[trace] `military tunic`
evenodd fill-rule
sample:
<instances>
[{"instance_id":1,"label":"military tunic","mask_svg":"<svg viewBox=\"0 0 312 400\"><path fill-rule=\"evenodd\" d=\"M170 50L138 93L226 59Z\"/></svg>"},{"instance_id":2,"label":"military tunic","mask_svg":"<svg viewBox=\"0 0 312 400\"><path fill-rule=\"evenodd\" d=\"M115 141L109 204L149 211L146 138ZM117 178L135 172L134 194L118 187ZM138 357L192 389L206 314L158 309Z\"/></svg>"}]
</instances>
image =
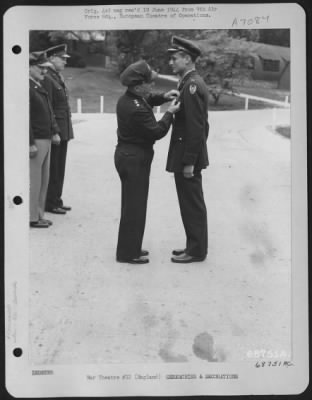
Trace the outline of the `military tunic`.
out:
<instances>
[{"instance_id":1,"label":"military tunic","mask_svg":"<svg viewBox=\"0 0 312 400\"><path fill-rule=\"evenodd\" d=\"M166 169L170 172L174 172L176 187L181 215L186 235L186 250L187 254L197 257L206 257L208 244L207 221L207 214L202 187L202 181L201 170L207 167L209 163L206 143L209 131L208 114L208 91L205 83L197 72L194 70L187 73L181 81L178 88L180 92L180 109L175 115L169 149ZM185 165L194 165L194 176L191 178L185 178L182 172Z\"/></svg>"},{"instance_id":2,"label":"military tunic","mask_svg":"<svg viewBox=\"0 0 312 400\"><path fill-rule=\"evenodd\" d=\"M121 181L122 192L121 201L121 214L116 255L117 260L126 261L140 256L145 226L149 184L150 169L154 153L153 148L155 141L160 139L165 136L169 129L173 118L172 113L166 112L158 123L153 113L152 106L159 105L167 101L162 95L151 95L149 98L145 99L135 94L128 90L119 100L117 106L118 138L118 142L115 153L115 165Z\"/></svg>"},{"instance_id":3,"label":"military tunic","mask_svg":"<svg viewBox=\"0 0 312 400\"><path fill-rule=\"evenodd\" d=\"M191 71L182 79L178 87L180 94L180 109L175 115L169 149L166 169L170 172L182 172L184 165L194 165L196 170L200 170L207 167L209 163L206 143L209 131L208 114L208 91L204 81L196 71Z\"/></svg>"},{"instance_id":4,"label":"military tunic","mask_svg":"<svg viewBox=\"0 0 312 400\"><path fill-rule=\"evenodd\" d=\"M51 68L49 68L48 72L44 79L43 84L49 94L57 123L59 127L61 141L59 145L52 145L51 152L50 175L46 206L47 210L58 207L63 206L62 195L64 182L66 162L68 142L70 140L74 137L71 119L71 114L66 86L62 77L59 73Z\"/></svg>"}]
</instances>

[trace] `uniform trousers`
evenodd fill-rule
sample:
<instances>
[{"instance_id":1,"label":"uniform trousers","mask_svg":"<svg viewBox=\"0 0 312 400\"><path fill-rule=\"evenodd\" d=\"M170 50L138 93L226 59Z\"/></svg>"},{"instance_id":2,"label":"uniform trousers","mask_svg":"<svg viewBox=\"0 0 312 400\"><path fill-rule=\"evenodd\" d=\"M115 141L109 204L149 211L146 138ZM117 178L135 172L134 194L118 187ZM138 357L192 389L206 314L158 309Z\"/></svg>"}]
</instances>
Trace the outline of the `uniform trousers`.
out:
<instances>
[{"instance_id":1,"label":"uniform trousers","mask_svg":"<svg viewBox=\"0 0 312 400\"><path fill-rule=\"evenodd\" d=\"M35 139L35 144L38 150L36 156L30 159L30 197L29 201L30 211L30 222L35 222L43 218L49 178L50 155L51 145L51 139Z\"/></svg>"},{"instance_id":2,"label":"uniform trousers","mask_svg":"<svg viewBox=\"0 0 312 400\"><path fill-rule=\"evenodd\" d=\"M52 144L51 151L50 171L50 175L47 195L46 204L46 210L50 210L54 208L60 207L63 205L62 196L64 182L67 151L68 140L64 140L66 141L61 141L59 145Z\"/></svg>"},{"instance_id":3,"label":"uniform trousers","mask_svg":"<svg viewBox=\"0 0 312 400\"><path fill-rule=\"evenodd\" d=\"M207 213L202 186L202 177L200 171L195 171L193 178L185 178L182 173L175 173L174 175L181 215L186 235L186 253L191 256L198 257L204 257L207 255L208 243Z\"/></svg>"},{"instance_id":4,"label":"uniform trousers","mask_svg":"<svg viewBox=\"0 0 312 400\"><path fill-rule=\"evenodd\" d=\"M115 153L115 165L121 181L121 214L119 227L117 249L116 254L117 260L127 261L140 256L145 226L149 184L150 170L154 152L152 147L144 148L138 145L122 144L118 144Z\"/></svg>"}]
</instances>

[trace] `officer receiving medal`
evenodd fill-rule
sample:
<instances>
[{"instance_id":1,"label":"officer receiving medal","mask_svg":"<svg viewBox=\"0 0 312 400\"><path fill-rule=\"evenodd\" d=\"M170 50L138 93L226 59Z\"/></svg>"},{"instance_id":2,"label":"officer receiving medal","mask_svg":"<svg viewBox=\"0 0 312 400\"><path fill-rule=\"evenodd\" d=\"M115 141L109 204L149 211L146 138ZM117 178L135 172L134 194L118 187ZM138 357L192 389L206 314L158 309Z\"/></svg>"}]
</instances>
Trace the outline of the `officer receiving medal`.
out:
<instances>
[{"instance_id":1,"label":"officer receiving medal","mask_svg":"<svg viewBox=\"0 0 312 400\"><path fill-rule=\"evenodd\" d=\"M178 85L180 108L175 115L169 149L166 170L174 174L176 188L180 210L186 237L185 247L173 250L172 262L179 263L188 263L202 261L206 259L208 248L207 214L203 192L201 170L208 166L207 140L209 131L208 116L208 90L206 84L195 69L195 62L201 53L199 47L190 40L174 36L172 40L172 44L168 51L170 55L170 63L173 72L179 76L180 80Z\"/></svg>"}]
</instances>

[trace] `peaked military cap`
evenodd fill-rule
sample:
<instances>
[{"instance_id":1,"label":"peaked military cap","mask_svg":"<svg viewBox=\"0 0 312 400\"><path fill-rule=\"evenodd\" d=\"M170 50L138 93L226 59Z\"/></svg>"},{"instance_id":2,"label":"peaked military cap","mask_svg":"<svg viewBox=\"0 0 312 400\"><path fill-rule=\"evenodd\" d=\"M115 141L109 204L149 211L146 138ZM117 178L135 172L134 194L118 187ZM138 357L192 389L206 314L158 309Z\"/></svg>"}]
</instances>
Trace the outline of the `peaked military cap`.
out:
<instances>
[{"instance_id":1,"label":"peaked military cap","mask_svg":"<svg viewBox=\"0 0 312 400\"><path fill-rule=\"evenodd\" d=\"M157 73L150 67L146 61L141 60L131 64L124 70L120 76L121 83L125 86L132 86L140 84L146 82L146 83L151 82L157 77Z\"/></svg>"},{"instance_id":2,"label":"peaked military cap","mask_svg":"<svg viewBox=\"0 0 312 400\"><path fill-rule=\"evenodd\" d=\"M56 56L64 58L68 58L70 57L67 53L67 45L65 44L62 44L49 48L46 50L45 51L47 57Z\"/></svg>"},{"instance_id":3,"label":"peaked military cap","mask_svg":"<svg viewBox=\"0 0 312 400\"><path fill-rule=\"evenodd\" d=\"M51 66L51 64L47 59L44 52L40 51L36 51L38 52L31 52L29 55L29 65L36 65L42 67L46 67Z\"/></svg>"},{"instance_id":4,"label":"peaked military cap","mask_svg":"<svg viewBox=\"0 0 312 400\"><path fill-rule=\"evenodd\" d=\"M201 51L199 47L191 41L187 39L178 37L177 36L173 36L171 40L171 46L172 47L167 50L169 53L174 53L180 51L182 51L194 57L197 57L201 55Z\"/></svg>"}]
</instances>

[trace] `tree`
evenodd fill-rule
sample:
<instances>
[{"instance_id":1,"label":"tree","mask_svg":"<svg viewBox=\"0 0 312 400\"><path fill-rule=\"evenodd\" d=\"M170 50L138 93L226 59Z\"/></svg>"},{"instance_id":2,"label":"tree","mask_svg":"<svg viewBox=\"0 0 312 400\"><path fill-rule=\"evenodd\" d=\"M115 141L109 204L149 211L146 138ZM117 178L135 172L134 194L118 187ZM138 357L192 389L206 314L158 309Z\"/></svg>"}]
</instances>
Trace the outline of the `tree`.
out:
<instances>
[{"instance_id":1,"label":"tree","mask_svg":"<svg viewBox=\"0 0 312 400\"><path fill-rule=\"evenodd\" d=\"M262 29L264 30L259 30L259 42L267 44L289 47L290 45L290 29Z\"/></svg>"},{"instance_id":2,"label":"tree","mask_svg":"<svg viewBox=\"0 0 312 400\"><path fill-rule=\"evenodd\" d=\"M32 30L31 32L30 30L29 41L29 48L30 52L35 51L40 51L52 46L53 44L49 36L49 31L38 31Z\"/></svg>"},{"instance_id":3,"label":"tree","mask_svg":"<svg viewBox=\"0 0 312 400\"><path fill-rule=\"evenodd\" d=\"M64 43L68 43L68 51L71 57L68 60L68 66L75 67L85 67L86 63L81 52L81 47L77 50L77 43L84 43L84 47L88 49L88 53L95 53L106 54L106 31L95 30L91 31L79 30L81 31L65 31L59 30L55 31L30 31L30 51L43 50L56 45Z\"/></svg>"},{"instance_id":4,"label":"tree","mask_svg":"<svg viewBox=\"0 0 312 400\"><path fill-rule=\"evenodd\" d=\"M118 72L120 73L130 64L142 58L143 54L143 45L145 36L151 31L143 30L123 30L116 32L116 46L119 54L118 57Z\"/></svg>"},{"instance_id":5,"label":"tree","mask_svg":"<svg viewBox=\"0 0 312 400\"><path fill-rule=\"evenodd\" d=\"M168 64L169 57L166 51L170 44L171 37L175 35L192 38L195 38L199 30L133 30L131 31L128 30L124 31L116 31L117 38L116 45L119 52L119 72L126 68L129 64L143 58L156 70L161 73L170 74L171 70Z\"/></svg>"},{"instance_id":6,"label":"tree","mask_svg":"<svg viewBox=\"0 0 312 400\"><path fill-rule=\"evenodd\" d=\"M214 100L214 104L217 105L222 95L230 93L235 94L235 84L251 76L251 45L245 40L239 39L235 39L229 36L228 30L211 30L202 32L201 37L206 39L202 39L198 42L202 50L202 56L198 59L197 68L207 84L210 93Z\"/></svg>"},{"instance_id":7,"label":"tree","mask_svg":"<svg viewBox=\"0 0 312 400\"><path fill-rule=\"evenodd\" d=\"M244 39L248 41L258 42L260 37L260 31L257 29L230 29L228 32L231 37L238 39Z\"/></svg>"}]
</instances>

